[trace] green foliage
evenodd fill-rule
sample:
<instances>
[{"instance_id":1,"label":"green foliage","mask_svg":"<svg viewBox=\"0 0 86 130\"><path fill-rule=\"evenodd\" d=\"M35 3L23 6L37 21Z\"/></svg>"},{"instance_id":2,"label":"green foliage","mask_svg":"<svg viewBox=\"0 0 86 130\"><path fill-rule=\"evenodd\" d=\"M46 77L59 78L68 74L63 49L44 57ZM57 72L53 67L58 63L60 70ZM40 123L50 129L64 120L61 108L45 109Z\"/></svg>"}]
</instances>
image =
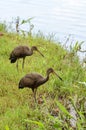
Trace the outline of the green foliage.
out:
<instances>
[{"instance_id":1,"label":"green foliage","mask_svg":"<svg viewBox=\"0 0 86 130\"><path fill-rule=\"evenodd\" d=\"M32 124L36 124L39 128L36 130L45 130L45 126L43 125L44 124L39 121L27 120L25 119L24 121L29 123Z\"/></svg>"},{"instance_id":2,"label":"green foliage","mask_svg":"<svg viewBox=\"0 0 86 130\"><path fill-rule=\"evenodd\" d=\"M42 33L38 33L37 35L24 37L13 33L5 33L7 34L1 37L0 38L0 129L3 130L56 130L60 130L65 129L72 130L72 126L71 126L69 121L72 116L68 110L67 109L67 105L70 100L69 96L73 99L77 94L77 100L76 104L72 103L75 101L71 100L71 103L78 113L76 125L77 123L77 129L82 128L79 130L84 130L85 124L85 114L86 114L84 105L85 101L84 97L86 97L86 87L84 87L82 83L86 82L86 73L79 60L79 59L76 52L73 56L73 54L62 47L59 43L55 43L52 39L51 35L50 38L46 38ZM63 80L64 81L60 81L55 75L51 75L49 81L38 88L37 93L37 98L39 101L40 95L44 102L40 104L35 105L33 98L33 94L31 90L29 89L18 90L18 84L20 79L26 74L32 72L37 72L45 76L46 76L46 70L51 67L53 67L57 74L61 76ZM20 58L19 63L19 71L17 71L16 67L16 63L14 64L10 64L9 57L10 54L14 47L18 46L19 45L23 45L32 46L36 45L40 51L44 54L45 58L41 57L41 55L36 52L31 57L27 57L25 61L25 66L23 71L22 69L22 61ZM23 25L26 21L27 22L32 19L29 19L25 21L23 21ZM56 107L57 109L58 107L58 111L54 111Z\"/></svg>"},{"instance_id":3,"label":"green foliage","mask_svg":"<svg viewBox=\"0 0 86 130\"><path fill-rule=\"evenodd\" d=\"M4 23L0 23L0 31L3 32L7 32L7 27L5 21Z\"/></svg>"},{"instance_id":4,"label":"green foliage","mask_svg":"<svg viewBox=\"0 0 86 130\"><path fill-rule=\"evenodd\" d=\"M5 130L9 130L9 128L7 124L5 127Z\"/></svg>"},{"instance_id":5,"label":"green foliage","mask_svg":"<svg viewBox=\"0 0 86 130\"><path fill-rule=\"evenodd\" d=\"M33 18L34 17L28 19L26 20L22 20L21 24L23 24L30 23Z\"/></svg>"},{"instance_id":6,"label":"green foliage","mask_svg":"<svg viewBox=\"0 0 86 130\"><path fill-rule=\"evenodd\" d=\"M72 117L65 107L59 102L57 100L56 102L59 108L65 115L65 116L69 116L71 119Z\"/></svg>"}]
</instances>

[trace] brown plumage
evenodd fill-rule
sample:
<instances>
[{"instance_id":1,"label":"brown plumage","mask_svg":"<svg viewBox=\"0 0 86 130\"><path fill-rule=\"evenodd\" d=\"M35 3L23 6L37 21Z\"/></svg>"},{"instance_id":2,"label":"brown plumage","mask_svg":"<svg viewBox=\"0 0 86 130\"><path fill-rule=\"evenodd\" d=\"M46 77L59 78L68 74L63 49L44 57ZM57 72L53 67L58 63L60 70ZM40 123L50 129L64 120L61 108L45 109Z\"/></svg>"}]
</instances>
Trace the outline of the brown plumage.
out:
<instances>
[{"instance_id":1,"label":"brown plumage","mask_svg":"<svg viewBox=\"0 0 86 130\"><path fill-rule=\"evenodd\" d=\"M54 73L61 81L62 79L59 75L58 76L52 68L49 68L46 73L46 77L44 77L41 75L37 73L33 73L27 74L19 81L19 86L18 87L22 89L25 87L31 88L34 94L35 102L36 100L36 91L39 86L45 83L49 80L49 77L50 73Z\"/></svg>"},{"instance_id":2,"label":"brown plumage","mask_svg":"<svg viewBox=\"0 0 86 130\"><path fill-rule=\"evenodd\" d=\"M14 48L10 55L10 58L9 59L11 63L15 63L17 60L17 66L16 64L18 70L18 59L23 58L22 68L24 68L25 57L27 56L31 56L33 53L33 51L38 51L44 58L44 55L38 50L36 46L32 46L31 48L27 46L19 46L15 48Z\"/></svg>"}]
</instances>

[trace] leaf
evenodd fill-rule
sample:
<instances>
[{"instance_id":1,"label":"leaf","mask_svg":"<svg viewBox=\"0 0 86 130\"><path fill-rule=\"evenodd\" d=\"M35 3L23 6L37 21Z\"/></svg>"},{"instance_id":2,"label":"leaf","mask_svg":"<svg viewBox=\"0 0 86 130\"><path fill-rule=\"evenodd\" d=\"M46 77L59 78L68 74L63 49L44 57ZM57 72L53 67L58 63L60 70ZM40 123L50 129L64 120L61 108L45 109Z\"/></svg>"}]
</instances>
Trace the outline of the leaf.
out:
<instances>
[{"instance_id":1,"label":"leaf","mask_svg":"<svg viewBox=\"0 0 86 130\"><path fill-rule=\"evenodd\" d=\"M22 24L26 23L25 19L24 21L23 19L21 23Z\"/></svg>"},{"instance_id":2,"label":"leaf","mask_svg":"<svg viewBox=\"0 0 86 130\"><path fill-rule=\"evenodd\" d=\"M54 128L58 128L58 130L62 130L61 126L60 125L56 123L55 125L54 123Z\"/></svg>"},{"instance_id":3,"label":"leaf","mask_svg":"<svg viewBox=\"0 0 86 130\"><path fill-rule=\"evenodd\" d=\"M86 86L86 82L81 82L79 81L78 83L83 85Z\"/></svg>"},{"instance_id":4,"label":"leaf","mask_svg":"<svg viewBox=\"0 0 86 130\"><path fill-rule=\"evenodd\" d=\"M5 130L10 130L7 124L5 127Z\"/></svg>"},{"instance_id":5,"label":"leaf","mask_svg":"<svg viewBox=\"0 0 86 130\"><path fill-rule=\"evenodd\" d=\"M30 23L30 21L34 18L32 17L26 20L22 20L21 25L26 23Z\"/></svg>"},{"instance_id":6,"label":"leaf","mask_svg":"<svg viewBox=\"0 0 86 130\"><path fill-rule=\"evenodd\" d=\"M65 115L70 117L73 118L67 110L60 102L56 101L57 104L59 108Z\"/></svg>"},{"instance_id":7,"label":"leaf","mask_svg":"<svg viewBox=\"0 0 86 130\"><path fill-rule=\"evenodd\" d=\"M38 121L36 121L25 119L25 122L32 123L33 123L39 126L39 127L44 129L45 128L43 123L42 123Z\"/></svg>"},{"instance_id":8,"label":"leaf","mask_svg":"<svg viewBox=\"0 0 86 130\"><path fill-rule=\"evenodd\" d=\"M32 18L27 19L27 22L29 22L35 17L30 17Z\"/></svg>"}]
</instances>

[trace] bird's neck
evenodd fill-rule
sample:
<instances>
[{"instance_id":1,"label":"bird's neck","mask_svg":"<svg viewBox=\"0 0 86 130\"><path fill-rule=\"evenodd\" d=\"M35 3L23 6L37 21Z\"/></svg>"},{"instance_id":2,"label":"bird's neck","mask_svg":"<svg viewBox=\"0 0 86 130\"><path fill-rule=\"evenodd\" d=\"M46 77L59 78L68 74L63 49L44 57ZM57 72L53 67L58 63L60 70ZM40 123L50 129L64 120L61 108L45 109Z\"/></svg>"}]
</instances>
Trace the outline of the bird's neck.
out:
<instances>
[{"instance_id":1,"label":"bird's neck","mask_svg":"<svg viewBox=\"0 0 86 130\"><path fill-rule=\"evenodd\" d=\"M46 77L42 79L39 83L41 85L45 83L49 80L49 75L46 76Z\"/></svg>"},{"instance_id":2,"label":"bird's neck","mask_svg":"<svg viewBox=\"0 0 86 130\"><path fill-rule=\"evenodd\" d=\"M49 75L47 75L44 79L43 83L44 81L44 83L48 81L49 79Z\"/></svg>"},{"instance_id":3,"label":"bird's neck","mask_svg":"<svg viewBox=\"0 0 86 130\"><path fill-rule=\"evenodd\" d=\"M49 75L48 73L45 79L46 79L46 83L49 79Z\"/></svg>"},{"instance_id":4,"label":"bird's neck","mask_svg":"<svg viewBox=\"0 0 86 130\"><path fill-rule=\"evenodd\" d=\"M31 54L33 54L33 50L34 51L32 47L31 49Z\"/></svg>"}]
</instances>

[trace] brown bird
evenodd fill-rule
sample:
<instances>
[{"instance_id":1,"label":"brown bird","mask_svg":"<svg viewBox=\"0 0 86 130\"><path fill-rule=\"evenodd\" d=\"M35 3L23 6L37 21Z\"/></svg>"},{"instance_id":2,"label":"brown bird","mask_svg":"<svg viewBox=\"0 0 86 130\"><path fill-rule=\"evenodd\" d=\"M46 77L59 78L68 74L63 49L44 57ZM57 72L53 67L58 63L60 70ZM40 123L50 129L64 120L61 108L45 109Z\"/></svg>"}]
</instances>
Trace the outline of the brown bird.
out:
<instances>
[{"instance_id":1,"label":"brown bird","mask_svg":"<svg viewBox=\"0 0 86 130\"><path fill-rule=\"evenodd\" d=\"M19 86L18 86L20 90L20 88L23 89L25 87L31 88L34 94L34 98L36 102L36 91L39 86L45 83L49 80L49 77L50 73L54 73L61 81L62 79L59 75L58 76L52 68L49 68L46 73L46 77L44 77L41 75L37 73L33 73L27 74L22 78L21 79L19 82Z\"/></svg>"},{"instance_id":2,"label":"brown bird","mask_svg":"<svg viewBox=\"0 0 86 130\"><path fill-rule=\"evenodd\" d=\"M9 59L11 63L15 63L17 60L17 62L16 66L18 70L18 59L23 58L22 67L23 69L24 67L25 57L27 56L31 56L33 53L33 51L38 51L44 58L44 55L38 50L36 46L32 46L31 48L27 46L19 46L15 48L14 48L10 55L10 58Z\"/></svg>"}]
</instances>

